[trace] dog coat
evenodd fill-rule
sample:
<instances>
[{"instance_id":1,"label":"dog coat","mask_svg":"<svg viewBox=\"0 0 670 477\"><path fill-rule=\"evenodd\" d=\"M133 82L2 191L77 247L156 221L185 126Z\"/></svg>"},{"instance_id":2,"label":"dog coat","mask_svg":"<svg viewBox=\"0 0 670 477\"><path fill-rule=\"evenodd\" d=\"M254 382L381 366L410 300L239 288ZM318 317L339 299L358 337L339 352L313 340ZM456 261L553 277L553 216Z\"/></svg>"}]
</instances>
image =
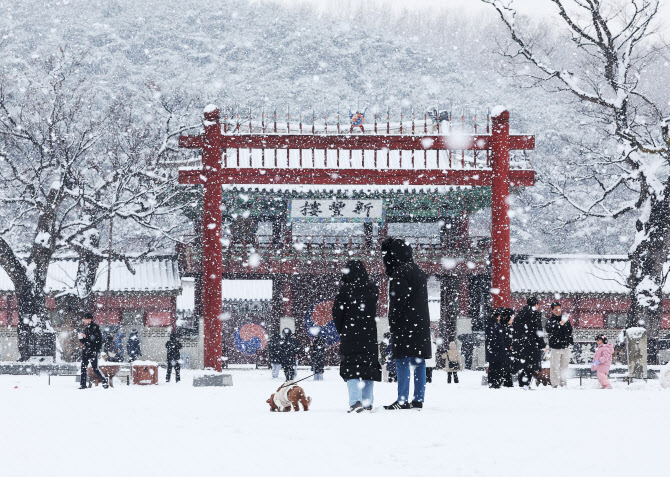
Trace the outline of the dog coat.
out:
<instances>
[{"instance_id":1,"label":"dog coat","mask_svg":"<svg viewBox=\"0 0 670 477\"><path fill-rule=\"evenodd\" d=\"M290 407L291 403L288 398L288 394L290 390L298 386L292 381L287 381L274 395L273 399L274 403L282 412L285 407Z\"/></svg>"}]
</instances>

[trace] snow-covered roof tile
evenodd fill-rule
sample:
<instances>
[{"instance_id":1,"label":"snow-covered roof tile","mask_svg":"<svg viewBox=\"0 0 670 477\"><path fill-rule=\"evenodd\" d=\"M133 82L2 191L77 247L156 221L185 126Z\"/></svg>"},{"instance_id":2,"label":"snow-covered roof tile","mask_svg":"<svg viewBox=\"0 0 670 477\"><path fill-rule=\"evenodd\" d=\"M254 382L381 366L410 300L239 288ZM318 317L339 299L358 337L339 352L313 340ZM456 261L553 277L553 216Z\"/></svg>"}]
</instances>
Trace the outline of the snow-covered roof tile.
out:
<instances>
[{"instance_id":1,"label":"snow-covered roof tile","mask_svg":"<svg viewBox=\"0 0 670 477\"><path fill-rule=\"evenodd\" d=\"M549 293L576 294L580 293L597 294L627 294L628 290L625 284L630 263L624 258L620 257L576 256L577 255L555 256L527 256L513 257L511 265L511 287L513 293ZM670 283L666 283L663 290L665 294L670 292Z\"/></svg>"},{"instance_id":2,"label":"snow-covered roof tile","mask_svg":"<svg viewBox=\"0 0 670 477\"><path fill-rule=\"evenodd\" d=\"M181 282L176 258L148 258L131 263L135 273L129 271L124 262L112 260L109 290L113 292L132 292L147 291L151 292L166 291L177 291L181 289ZM78 261L69 259L53 261L49 267L47 274L46 288L48 292L58 292L73 287L76 276ZM93 291L98 293L107 291L107 262L102 262L98 268ZM14 292L14 286L6 272L0 266L0 292Z\"/></svg>"}]
</instances>

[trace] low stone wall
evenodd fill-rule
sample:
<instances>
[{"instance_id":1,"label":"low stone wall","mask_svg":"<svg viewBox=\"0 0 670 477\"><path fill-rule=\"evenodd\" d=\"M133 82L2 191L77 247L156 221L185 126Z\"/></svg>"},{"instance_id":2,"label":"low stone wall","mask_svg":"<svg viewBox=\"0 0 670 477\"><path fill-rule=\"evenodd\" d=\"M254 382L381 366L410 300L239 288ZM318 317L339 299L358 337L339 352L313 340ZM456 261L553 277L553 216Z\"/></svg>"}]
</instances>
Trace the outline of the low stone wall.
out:
<instances>
[{"instance_id":1,"label":"low stone wall","mask_svg":"<svg viewBox=\"0 0 670 477\"><path fill-rule=\"evenodd\" d=\"M18 351L17 338L17 329L14 327L4 327L0 327L0 361L14 361L18 360L20 356Z\"/></svg>"},{"instance_id":2,"label":"low stone wall","mask_svg":"<svg viewBox=\"0 0 670 477\"><path fill-rule=\"evenodd\" d=\"M143 355L140 359L148 361L154 361L162 365L167 363L167 351L165 345L169 338L172 327L145 327L142 331L141 351ZM193 369L203 369L203 324L201 319L199 325L199 333L197 338L188 339L184 338L180 340L182 344L181 354L183 367ZM17 361L19 357L17 342L17 331L15 327L0 327L0 362L10 362ZM127 353L125 349L127 339L124 340L125 361L128 361Z\"/></svg>"},{"instance_id":3,"label":"low stone wall","mask_svg":"<svg viewBox=\"0 0 670 477\"><path fill-rule=\"evenodd\" d=\"M142 355L141 359L147 361L152 361L165 364L167 360L167 352L165 344L169 339L171 331L171 327L144 327L141 345Z\"/></svg>"}]
</instances>

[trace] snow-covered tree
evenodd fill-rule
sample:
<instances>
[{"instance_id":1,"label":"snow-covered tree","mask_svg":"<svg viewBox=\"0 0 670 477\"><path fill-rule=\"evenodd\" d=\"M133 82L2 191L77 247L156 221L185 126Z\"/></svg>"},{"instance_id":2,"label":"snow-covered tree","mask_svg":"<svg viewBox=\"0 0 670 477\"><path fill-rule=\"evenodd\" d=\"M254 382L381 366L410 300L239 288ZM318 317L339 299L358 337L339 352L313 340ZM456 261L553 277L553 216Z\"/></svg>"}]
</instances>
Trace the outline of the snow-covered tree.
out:
<instances>
[{"instance_id":1,"label":"snow-covered tree","mask_svg":"<svg viewBox=\"0 0 670 477\"><path fill-rule=\"evenodd\" d=\"M15 285L20 331L41 333L50 329L45 301L45 287L49 265L56 255L76 253L80 260L74 287L67 292L87 306L99 263L110 258L126 260L151 251L177 227L180 203L175 171L159 166L171 151L168 140L185 129L172 125L174 118L162 106L159 96L151 107L123 95L101 99L98 92L81 72L81 61L64 51L0 78L0 263ZM117 222L126 239L139 229L146 238L141 247L125 247L113 253L101 240L101 229L112 220Z\"/></svg>"},{"instance_id":2,"label":"snow-covered tree","mask_svg":"<svg viewBox=\"0 0 670 477\"><path fill-rule=\"evenodd\" d=\"M657 337L661 322L662 302L661 290L667 274L666 262L670 251L670 150L668 92L658 88L659 66L670 52L656 34L661 21L658 0L547 0L561 29L557 35L531 25L517 14L512 1L481 0L495 8L507 30L508 41L503 46L503 54L512 60L515 75L549 91L573 96L582 111L586 133L574 151L577 157L567 158L576 173L569 182L559 176L546 179L555 197L551 202L569 203L577 212L574 221L588 218L617 219L632 214L637 216L635 238L629 253L631 268L627 281L632 303L629 315L629 326L645 326L653 337Z\"/></svg>"}]
</instances>

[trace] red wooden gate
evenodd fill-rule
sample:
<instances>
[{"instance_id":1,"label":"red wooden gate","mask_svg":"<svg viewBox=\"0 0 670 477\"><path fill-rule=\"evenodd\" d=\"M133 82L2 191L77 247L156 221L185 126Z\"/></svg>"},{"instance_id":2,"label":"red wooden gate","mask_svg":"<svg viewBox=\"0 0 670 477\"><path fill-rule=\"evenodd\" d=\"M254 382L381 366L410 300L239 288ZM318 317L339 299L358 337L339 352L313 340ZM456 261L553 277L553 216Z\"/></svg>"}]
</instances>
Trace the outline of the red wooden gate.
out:
<instances>
[{"instance_id":1,"label":"red wooden gate","mask_svg":"<svg viewBox=\"0 0 670 477\"><path fill-rule=\"evenodd\" d=\"M179 183L203 185L204 189L203 234L203 264L204 366L221 371L222 329L221 313L222 247L222 186L236 184L431 185L492 186L492 277L493 307L510 306L510 230L508 196L510 186L533 186L534 171L522 168L510 169L510 150L534 150L534 136L509 134L509 111L499 106L492 111L490 132L487 124L487 134L462 134L449 129L440 135L440 122L436 124L438 134L428 134L427 122L424 117L422 134L417 134L413 116L410 131L406 128L404 134L401 118L399 134L391 134L390 122L387 115L386 134L379 134L377 115L367 133L351 134L340 133L339 119L335 131L326 128L316 132L314 118L310 134L303 134L302 119L293 134L287 117L286 132L277 132L276 113L272 126L262 117L260 131L254 132L250 114L248 132L243 134L239 114L235 128L228 132L228 121L221 125L221 113L217 107L210 105L204 110L204 135L179 137L179 147L202 150L202 169L180 170ZM360 164L351 164L351 151L363 151ZM429 151L436 151L436 161L429 165ZM391 151L400 151L397 165L391 157ZM291 161L291 150L299 151L299 159ZM366 161L365 151L373 151L373 159ZM241 161L241 153L248 149L247 161ZM286 151L286 162L279 156L278 151ZM252 150L260 151L260 157L254 157ZM465 151L473 151L466 162ZM411 158L403 158L403 152L411 153ZM319 153L324 161L317 160ZM444 158L439 151L446 151ZM303 150L309 159L303 157Z\"/></svg>"}]
</instances>

